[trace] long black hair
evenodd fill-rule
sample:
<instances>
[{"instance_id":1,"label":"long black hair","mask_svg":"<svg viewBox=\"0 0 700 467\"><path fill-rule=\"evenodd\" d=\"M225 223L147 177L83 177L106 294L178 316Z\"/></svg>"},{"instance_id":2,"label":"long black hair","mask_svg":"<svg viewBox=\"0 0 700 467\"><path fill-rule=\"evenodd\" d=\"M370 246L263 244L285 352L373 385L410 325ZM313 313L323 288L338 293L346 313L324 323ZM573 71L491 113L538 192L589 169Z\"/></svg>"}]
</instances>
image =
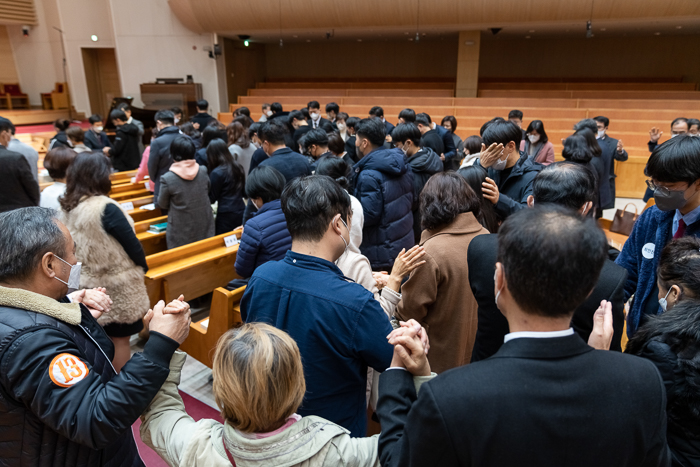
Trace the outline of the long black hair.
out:
<instances>
[{"instance_id":1,"label":"long black hair","mask_svg":"<svg viewBox=\"0 0 700 467\"><path fill-rule=\"evenodd\" d=\"M206 150L207 158L207 164L211 172L219 166L224 166L228 175L232 181L233 185L233 192L245 191L245 175L243 167L235 160L230 152L226 143L222 139L216 138L209 143Z\"/></svg>"},{"instance_id":2,"label":"long black hair","mask_svg":"<svg viewBox=\"0 0 700 467\"><path fill-rule=\"evenodd\" d=\"M465 179L467 183L473 190L479 199L481 208L478 219L482 226L492 233L497 233L500 225L500 220L498 215L492 202L483 197L482 184L488 176L487 171L480 166L473 165L461 168L456 172Z\"/></svg>"}]
</instances>

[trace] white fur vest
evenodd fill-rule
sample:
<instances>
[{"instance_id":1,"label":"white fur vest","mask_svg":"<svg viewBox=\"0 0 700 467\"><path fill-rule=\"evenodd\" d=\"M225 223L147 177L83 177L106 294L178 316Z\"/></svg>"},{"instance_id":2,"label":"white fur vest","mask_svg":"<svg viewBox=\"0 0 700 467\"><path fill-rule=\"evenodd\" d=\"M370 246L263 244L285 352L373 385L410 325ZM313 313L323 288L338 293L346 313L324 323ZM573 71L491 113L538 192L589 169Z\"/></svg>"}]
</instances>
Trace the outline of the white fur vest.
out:
<instances>
[{"instance_id":1,"label":"white fur vest","mask_svg":"<svg viewBox=\"0 0 700 467\"><path fill-rule=\"evenodd\" d=\"M104 230L102 223L102 216L108 203L119 204L105 196L92 196L81 201L79 205L68 213L63 212L63 219L76 244L76 257L82 264L80 286L84 288L105 287L113 303L110 313L103 315L97 320L102 326L113 323L121 323L126 324L135 322L142 318L149 309L149 300L145 286L143 269L132 261L118 241ZM126 218L133 228L133 220L125 213Z\"/></svg>"}]
</instances>

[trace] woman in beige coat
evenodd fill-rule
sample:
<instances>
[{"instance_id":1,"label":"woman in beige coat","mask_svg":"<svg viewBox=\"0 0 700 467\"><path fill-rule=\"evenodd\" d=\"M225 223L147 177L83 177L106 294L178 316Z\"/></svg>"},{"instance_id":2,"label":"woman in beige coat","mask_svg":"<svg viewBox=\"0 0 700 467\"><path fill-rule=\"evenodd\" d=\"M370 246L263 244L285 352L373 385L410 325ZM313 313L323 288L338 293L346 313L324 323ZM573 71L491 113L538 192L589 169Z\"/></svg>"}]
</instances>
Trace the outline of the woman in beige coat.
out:
<instances>
[{"instance_id":1,"label":"woman in beige coat","mask_svg":"<svg viewBox=\"0 0 700 467\"><path fill-rule=\"evenodd\" d=\"M114 367L118 372L130 357L129 337L144 328L141 319L150 306L143 276L148 268L142 247L134 232L133 221L116 202L107 196L111 190L110 163L102 154L86 152L77 155L68 170L65 195L59 199L64 223L71 233L76 244L76 256L81 263L80 288L104 287L113 302L112 310L102 315L98 320L115 345Z\"/></svg>"},{"instance_id":2,"label":"woman in beige coat","mask_svg":"<svg viewBox=\"0 0 700 467\"><path fill-rule=\"evenodd\" d=\"M414 319L427 329L431 345L429 357L431 368L438 373L469 363L477 329L477 303L470 289L467 261L467 252L470 242L475 236L489 233L477 220L480 207L478 198L463 178L455 172L433 174L420 194L420 210L423 230L420 245L424 247L426 264L414 270L408 280L402 287L402 298L395 315L402 320Z\"/></svg>"},{"instance_id":3,"label":"woman in beige coat","mask_svg":"<svg viewBox=\"0 0 700 467\"><path fill-rule=\"evenodd\" d=\"M223 425L215 420L203 419L197 422L188 416L177 388L186 354L178 352L172 357L170 375L149 407L142 416L141 435L143 441L157 452L170 466L205 467L258 467L281 466L324 467L379 467L377 436L369 438L351 438L347 430L318 416L301 417L295 413L302 401L306 389L300 353L296 344L285 332L263 323L248 323L223 335L216 346L213 367L213 392L225 421ZM432 376L414 377L417 391L422 383L430 380Z\"/></svg>"}]
</instances>

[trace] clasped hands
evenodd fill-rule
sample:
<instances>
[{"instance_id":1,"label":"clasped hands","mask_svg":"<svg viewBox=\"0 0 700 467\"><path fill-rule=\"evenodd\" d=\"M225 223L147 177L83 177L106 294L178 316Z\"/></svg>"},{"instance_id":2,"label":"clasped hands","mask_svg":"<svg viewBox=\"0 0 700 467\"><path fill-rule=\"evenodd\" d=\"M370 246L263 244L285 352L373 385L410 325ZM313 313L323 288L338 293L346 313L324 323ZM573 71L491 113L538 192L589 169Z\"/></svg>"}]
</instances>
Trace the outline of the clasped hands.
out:
<instances>
[{"instance_id":1,"label":"clasped hands","mask_svg":"<svg viewBox=\"0 0 700 467\"><path fill-rule=\"evenodd\" d=\"M430 346L426 330L416 321L411 319L406 322L400 321L400 327L392 331L387 337L389 343L394 346L394 352L391 364L392 367L405 369L415 376L431 376L431 371L427 356Z\"/></svg>"},{"instance_id":2,"label":"clasped hands","mask_svg":"<svg viewBox=\"0 0 700 467\"><path fill-rule=\"evenodd\" d=\"M188 336L191 322L191 314L190 305L184 301L184 296L180 295L177 299L172 301L166 305L164 301L160 300L144 317L144 324L151 332L158 332L182 344Z\"/></svg>"}]
</instances>

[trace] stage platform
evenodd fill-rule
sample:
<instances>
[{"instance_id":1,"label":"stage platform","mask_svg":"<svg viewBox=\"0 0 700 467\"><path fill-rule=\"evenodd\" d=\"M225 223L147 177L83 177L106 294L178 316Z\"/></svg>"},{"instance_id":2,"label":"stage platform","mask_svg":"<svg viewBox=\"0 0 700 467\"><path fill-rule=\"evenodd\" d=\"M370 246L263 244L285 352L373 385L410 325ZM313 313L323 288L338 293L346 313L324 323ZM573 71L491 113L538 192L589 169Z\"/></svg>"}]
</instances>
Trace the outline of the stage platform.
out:
<instances>
[{"instance_id":1,"label":"stage platform","mask_svg":"<svg viewBox=\"0 0 700 467\"><path fill-rule=\"evenodd\" d=\"M4 117L12 121L15 126L46 124L53 123L56 119L63 118L69 118L69 113L67 109L57 110L43 110L39 109L33 110L0 110L0 116Z\"/></svg>"}]
</instances>

